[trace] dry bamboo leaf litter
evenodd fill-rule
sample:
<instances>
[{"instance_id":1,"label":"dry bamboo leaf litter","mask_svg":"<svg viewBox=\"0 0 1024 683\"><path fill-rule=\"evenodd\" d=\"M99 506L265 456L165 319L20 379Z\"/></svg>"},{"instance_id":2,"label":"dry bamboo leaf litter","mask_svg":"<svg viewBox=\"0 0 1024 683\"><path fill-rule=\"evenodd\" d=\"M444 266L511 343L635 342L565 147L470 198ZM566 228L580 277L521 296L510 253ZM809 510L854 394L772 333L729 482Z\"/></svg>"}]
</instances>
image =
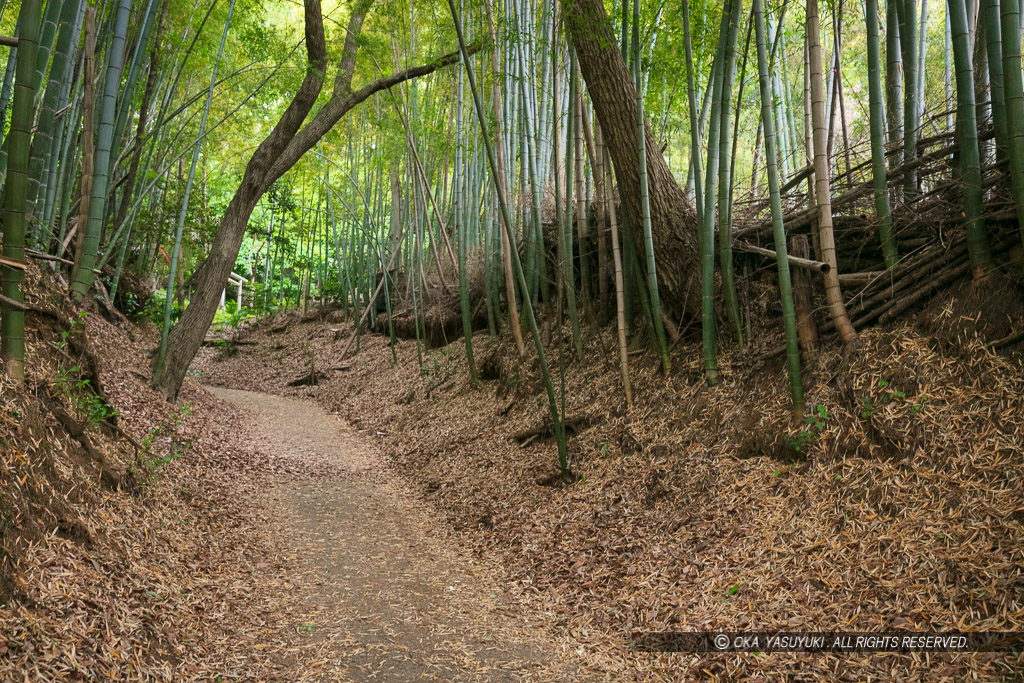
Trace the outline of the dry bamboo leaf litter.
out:
<instances>
[{"instance_id":1,"label":"dry bamboo leaf litter","mask_svg":"<svg viewBox=\"0 0 1024 683\"><path fill-rule=\"evenodd\" d=\"M426 680L566 680L581 676L562 640L545 641L533 620L522 621L525 612L484 587L497 586L475 560L448 556L430 528L403 529L423 544L415 552L434 557L432 576L449 580L441 585L420 586L412 595L445 595L442 605L452 613L396 610L390 621L372 607L397 601L385 558L356 558L382 579L358 611L324 572L323 559L339 544L338 525L323 497L366 475L391 497L412 498L377 481L381 467L372 458L340 465L323 460L318 443L298 435L282 443L261 439L249 414L211 396L192 379L186 381L180 402L191 407L184 419L145 383L145 349L153 340L152 331L116 327L91 314L84 323L89 346L102 349L100 379L107 396L120 412L118 426L142 441L152 434L157 454L180 450L151 480L123 475L109 487L101 482L102 469L38 402L31 391L50 393L79 421L72 399L56 389L61 368L53 345L71 312L62 310L29 332L30 394L13 391L0 372L0 486L4 507L1 566L5 601L0 605L0 680L366 680L384 676L404 659ZM85 434L101 453L105 469L124 474L134 463L133 446L89 425ZM315 504L305 519L286 512L311 495ZM380 536L365 525L351 531L352 539L378 542ZM425 644L406 645L410 629L420 629ZM378 501L375 522L397 514ZM326 523L310 531L299 522L323 518Z\"/></svg>"},{"instance_id":2,"label":"dry bamboo leaf litter","mask_svg":"<svg viewBox=\"0 0 1024 683\"><path fill-rule=\"evenodd\" d=\"M615 680L1001 680L1021 671L1021 654L695 655L633 655L624 649L631 629L1020 630L1024 621L1024 505L1024 378L1019 357L995 355L980 338L964 337L955 350L922 336L910 325L865 330L857 349L823 351L807 365L808 402L828 410L824 428L802 438L790 427L783 366L763 353L780 342L768 331L744 354L729 349L718 358L726 382L713 391L703 386L698 349L680 344L674 353L674 376L660 378L652 354L631 357L638 402L627 412L622 405L609 332L588 335L587 362L567 366L567 413L594 416L572 439L570 451L585 481L561 488L538 484L556 469L553 442L540 438L522 446L510 436L543 423L544 407L536 364L519 367L509 341L474 337L475 351L494 379L469 388L460 343L427 353L427 372L418 367L414 342L399 342L399 364L393 367L386 339L367 334L345 371L330 372L317 386L284 387L309 368L338 366L339 341L320 322L292 322L273 337L253 328L243 338L257 343L230 360L209 349L196 364L206 382L239 387L241 367L265 370L245 377L245 387L312 399L345 418L368 440L378 442L396 469L452 525L454 538L485 562L500 566L513 590L551 615L551 630L575 637L586 658L614 671ZM308 342L308 355L294 352Z\"/></svg>"}]
</instances>

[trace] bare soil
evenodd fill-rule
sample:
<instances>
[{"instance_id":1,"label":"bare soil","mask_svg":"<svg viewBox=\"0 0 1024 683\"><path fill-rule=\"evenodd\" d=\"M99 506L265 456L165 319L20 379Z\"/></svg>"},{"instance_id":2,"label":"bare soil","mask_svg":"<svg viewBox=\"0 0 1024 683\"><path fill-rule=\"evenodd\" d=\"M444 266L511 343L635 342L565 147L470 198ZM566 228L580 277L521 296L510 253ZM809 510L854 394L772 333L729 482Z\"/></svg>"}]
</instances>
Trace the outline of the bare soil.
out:
<instances>
[{"instance_id":1,"label":"bare soil","mask_svg":"<svg viewBox=\"0 0 1024 683\"><path fill-rule=\"evenodd\" d=\"M255 446L295 475L273 477L261 503L274 512L274 531L285 543L285 554L297 563L291 567L296 598L317 605L308 623L298 629L331 642L326 651L335 659L321 670L333 679L403 681L426 680L548 681L581 679L581 668L567 664L545 631L542 616L513 601L498 585L489 570L434 533L440 523L385 467L380 454L351 428L308 401L237 390L210 389L215 395L235 405L248 418L244 427Z\"/></svg>"}]
</instances>

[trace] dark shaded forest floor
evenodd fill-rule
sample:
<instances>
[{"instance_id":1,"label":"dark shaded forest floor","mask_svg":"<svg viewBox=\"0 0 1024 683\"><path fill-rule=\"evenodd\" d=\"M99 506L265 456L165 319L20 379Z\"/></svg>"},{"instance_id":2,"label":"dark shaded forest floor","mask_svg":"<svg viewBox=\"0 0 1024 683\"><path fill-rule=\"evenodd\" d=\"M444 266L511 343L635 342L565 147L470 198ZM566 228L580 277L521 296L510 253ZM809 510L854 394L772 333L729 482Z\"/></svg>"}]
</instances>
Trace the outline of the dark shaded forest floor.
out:
<instances>
[{"instance_id":1,"label":"dark shaded forest floor","mask_svg":"<svg viewBox=\"0 0 1024 683\"><path fill-rule=\"evenodd\" d=\"M912 322L866 330L853 348L828 347L806 362L808 402L822 423L792 428L777 331L765 331L743 352L725 346L718 360L726 381L715 390L704 387L698 343L682 341L673 352L673 377L660 378L653 353L630 356L637 402L627 411L618 387L613 330L585 331L585 362L567 359L567 414L578 419L569 443L576 482L558 482L554 444L544 430L546 409L536 361L519 362L508 339L476 334L473 346L484 380L471 388L461 341L425 353L420 366L415 341L399 341L395 365L385 337L366 334L357 356L339 359L351 327L338 312L282 315L237 335L244 343L205 348L195 366L204 383L311 398L378 444L390 463L481 563L499 567L511 591L550 615L550 627L580 642L584 658L611 662L614 680L1021 680L1022 654L900 654L642 655L627 650L632 630L1019 630L1024 627L1024 506L1024 375L1019 350L993 351L972 314L955 298L943 297Z\"/></svg>"}]
</instances>

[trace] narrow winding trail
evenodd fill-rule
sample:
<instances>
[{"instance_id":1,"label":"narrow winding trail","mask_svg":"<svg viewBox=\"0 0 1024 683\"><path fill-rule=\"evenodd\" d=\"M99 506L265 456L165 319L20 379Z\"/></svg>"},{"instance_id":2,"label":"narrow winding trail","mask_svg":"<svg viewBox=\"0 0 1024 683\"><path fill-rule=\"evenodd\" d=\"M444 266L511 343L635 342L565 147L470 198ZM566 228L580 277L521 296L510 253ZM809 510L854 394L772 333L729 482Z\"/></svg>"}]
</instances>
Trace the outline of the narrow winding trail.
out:
<instances>
[{"instance_id":1,"label":"narrow winding trail","mask_svg":"<svg viewBox=\"0 0 1024 683\"><path fill-rule=\"evenodd\" d=\"M268 454L281 474L273 476L264 502L279 522L278 532L294 573L294 600L310 604L311 623L298 627L304 638L327 640L322 649L331 661L296 663L296 675L314 680L395 681L444 680L502 681L590 680L577 664L567 664L562 649L545 630L542 615L530 612L501 591L491 572L438 534L440 523L386 469L372 446L338 419L310 402L258 393L209 387L210 391L251 416L244 428L258 450Z\"/></svg>"}]
</instances>

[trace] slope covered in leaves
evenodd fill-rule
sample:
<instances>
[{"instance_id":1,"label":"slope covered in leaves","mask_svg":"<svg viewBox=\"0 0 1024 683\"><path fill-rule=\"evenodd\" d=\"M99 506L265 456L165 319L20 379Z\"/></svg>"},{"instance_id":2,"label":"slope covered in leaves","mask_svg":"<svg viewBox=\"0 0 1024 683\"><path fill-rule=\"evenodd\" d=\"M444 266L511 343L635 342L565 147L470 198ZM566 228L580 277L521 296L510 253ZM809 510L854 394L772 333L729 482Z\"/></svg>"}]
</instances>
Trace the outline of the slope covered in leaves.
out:
<instances>
[{"instance_id":1,"label":"slope covered in leaves","mask_svg":"<svg viewBox=\"0 0 1024 683\"><path fill-rule=\"evenodd\" d=\"M623 678L642 679L647 671L682 678L860 680L999 680L1013 677L1023 664L1020 654L929 655L637 655L625 649L632 630L1021 630L1024 511L1018 493L1024 485L1024 385L1020 355L1000 355L970 333L950 345L922 335L920 329L973 330L952 305L933 307L918 323L866 330L856 348L824 351L808 364L808 400L815 416L800 429L791 428L777 336L762 333L758 347L720 357L725 383L709 391L702 382L699 349L681 342L674 353L672 378L658 376L652 354L632 357L637 403L626 411L618 388L611 331L588 335L584 362L570 363L565 377L567 412L577 426L570 440L575 482L558 478L553 444L544 428L545 405L536 362L519 363L509 342L476 335L473 342L485 379L477 389L469 386L460 342L430 353L419 366L414 342L399 342L395 366L384 337L364 335L355 358L338 358L351 327L335 313L301 319L296 313L240 334L246 344L206 350L196 366L205 382L308 397L345 417L384 448L396 465L477 553L503 566L511 585L551 611L557 627L577 635L592 651L617 655Z\"/></svg>"},{"instance_id":2,"label":"slope covered in leaves","mask_svg":"<svg viewBox=\"0 0 1024 683\"><path fill-rule=\"evenodd\" d=\"M298 566L267 528L273 528L272 512L256 502L269 477L288 473L242 438L236 427L243 418L189 379L178 407L168 404L146 384L146 349L154 344L152 331L110 323L94 312L78 319L65 307L63 291L43 287L38 270L31 268L28 321L28 378L24 392L0 378L0 578L0 680L212 680L219 676L247 679L297 679L308 663L321 660L328 643L296 630L319 606L305 601L290 582ZM91 358L97 363L98 377L86 377ZM98 379L104 399L91 398ZM116 429L101 425L100 419L118 424Z\"/></svg>"}]
</instances>

